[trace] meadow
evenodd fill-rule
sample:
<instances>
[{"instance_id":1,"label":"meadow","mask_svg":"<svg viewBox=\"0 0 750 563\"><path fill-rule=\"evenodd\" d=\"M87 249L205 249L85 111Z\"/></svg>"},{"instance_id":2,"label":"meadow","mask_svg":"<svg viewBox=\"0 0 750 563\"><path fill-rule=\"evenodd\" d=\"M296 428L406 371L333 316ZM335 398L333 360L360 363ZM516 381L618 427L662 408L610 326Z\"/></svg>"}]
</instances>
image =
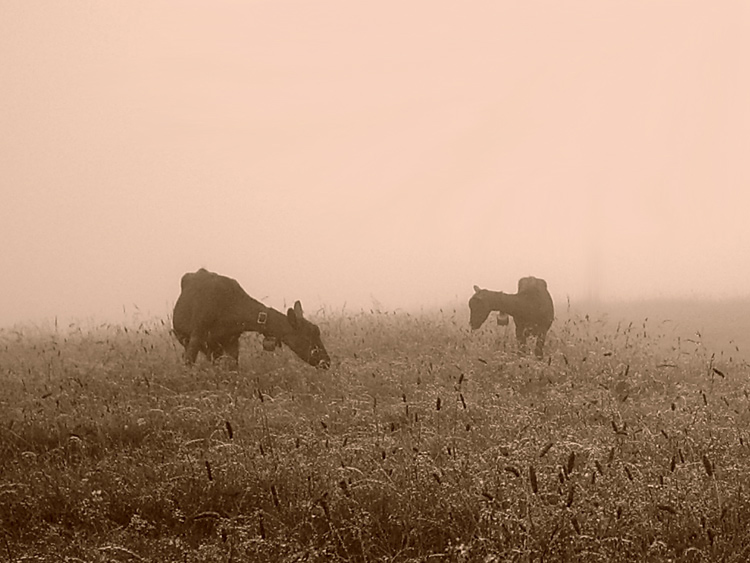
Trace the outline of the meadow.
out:
<instances>
[{"instance_id":1,"label":"meadow","mask_svg":"<svg viewBox=\"0 0 750 563\"><path fill-rule=\"evenodd\" d=\"M387 561L391 562L610 561L746 561L750 556L750 368L732 330L710 330L710 341L687 320L676 330L672 321L585 314L560 303L543 361L517 354L511 328L497 327L492 316L481 330L470 334L466 305L419 313L320 311L316 318L334 365L327 372L309 368L287 349L266 354L256 334L243 336L239 372L204 361L187 368L166 319L115 324L55 327L18 326L0 331L0 554L9 561Z\"/></svg>"}]
</instances>

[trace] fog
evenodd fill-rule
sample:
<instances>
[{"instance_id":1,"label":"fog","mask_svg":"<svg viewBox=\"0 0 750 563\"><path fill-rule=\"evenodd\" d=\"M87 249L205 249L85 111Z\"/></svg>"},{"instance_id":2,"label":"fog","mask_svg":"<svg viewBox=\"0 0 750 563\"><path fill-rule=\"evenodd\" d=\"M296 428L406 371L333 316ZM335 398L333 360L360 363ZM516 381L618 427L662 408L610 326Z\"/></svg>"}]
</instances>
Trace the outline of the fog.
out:
<instances>
[{"instance_id":1,"label":"fog","mask_svg":"<svg viewBox=\"0 0 750 563\"><path fill-rule=\"evenodd\" d=\"M743 1L566 0L452 2L441 0L294 0L205 2L141 0L111 2L10 0L0 5L0 238L0 326L59 317L119 321L132 314L167 317L178 295L181 274L203 267L236 278L251 295L278 309L300 298L306 310L432 307L469 299L473 284L511 292L522 275L545 277L555 300L719 299L748 297L750 234L750 5Z\"/></svg>"}]
</instances>

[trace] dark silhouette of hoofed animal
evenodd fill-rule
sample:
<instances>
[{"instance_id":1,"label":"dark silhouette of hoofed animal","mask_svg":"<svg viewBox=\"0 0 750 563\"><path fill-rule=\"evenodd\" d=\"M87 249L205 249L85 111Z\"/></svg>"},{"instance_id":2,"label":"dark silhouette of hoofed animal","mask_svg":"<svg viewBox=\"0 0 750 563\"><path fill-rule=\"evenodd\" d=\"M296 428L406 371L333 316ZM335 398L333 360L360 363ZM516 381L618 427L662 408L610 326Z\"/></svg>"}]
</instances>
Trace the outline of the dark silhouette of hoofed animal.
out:
<instances>
[{"instance_id":1,"label":"dark silhouette of hoofed animal","mask_svg":"<svg viewBox=\"0 0 750 563\"><path fill-rule=\"evenodd\" d=\"M470 315L470 325L473 330L479 329L492 311L498 311L501 315L498 320L498 324L507 324L507 315L513 316L517 340L522 351L526 349L526 341L529 336L536 337L535 355L540 359L543 355L543 349L547 333L554 319L554 305L545 280L533 277L524 277L519 280L517 294L511 294L474 287L475 294L469 299Z\"/></svg>"},{"instance_id":2,"label":"dark silhouette of hoofed animal","mask_svg":"<svg viewBox=\"0 0 750 563\"><path fill-rule=\"evenodd\" d=\"M237 362L239 357L239 339L242 333L250 331L264 334L264 350L272 350L284 343L303 360L313 366L326 369L330 366L330 359L322 342L319 327L304 318L300 302L296 301L293 308L289 308L286 315L272 308L267 307L247 294L236 280L200 268L197 272L185 274L181 280L181 293L175 305L173 315L173 331L177 339L185 347L185 360L189 363L194 363L200 351L213 360L227 354Z\"/></svg>"}]
</instances>

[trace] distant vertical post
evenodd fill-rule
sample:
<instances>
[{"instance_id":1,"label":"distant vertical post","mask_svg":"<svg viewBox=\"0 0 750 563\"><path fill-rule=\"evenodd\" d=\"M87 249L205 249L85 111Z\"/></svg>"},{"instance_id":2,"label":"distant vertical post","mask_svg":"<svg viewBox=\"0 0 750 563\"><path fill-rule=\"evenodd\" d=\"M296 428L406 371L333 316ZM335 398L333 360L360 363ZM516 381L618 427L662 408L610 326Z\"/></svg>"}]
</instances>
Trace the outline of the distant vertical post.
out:
<instances>
[{"instance_id":1,"label":"distant vertical post","mask_svg":"<svg viewBox=\"0 0 750 563\"><path fill-rule=\"evenodd\" d=\"M602 224L602 208L600 187L595 184L590 185L588 207L588 251L586 272L587 294L588 301L594 304L598 303L601 297L601 255Z\"/></svg>"}]
</instances>

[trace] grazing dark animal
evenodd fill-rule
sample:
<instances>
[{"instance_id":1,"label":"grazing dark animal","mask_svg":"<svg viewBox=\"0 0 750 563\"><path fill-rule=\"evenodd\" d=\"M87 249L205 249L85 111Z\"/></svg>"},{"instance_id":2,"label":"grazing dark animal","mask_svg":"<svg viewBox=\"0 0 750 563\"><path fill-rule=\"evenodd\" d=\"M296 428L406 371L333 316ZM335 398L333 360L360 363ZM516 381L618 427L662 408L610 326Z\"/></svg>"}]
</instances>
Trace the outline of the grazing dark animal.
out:
<instances>
[{"instance_id":1,"label":"grazing dark animal","mask_svg":"<svg viewBox=\"0 0 750 563\"><path fill-rule=\"evenodd\" d=\"M482 289L475 285L474 289L475 293L469 300L470 313L470 325L473 331L480 328L491 311L498 311L501 315L498 319L498 324L507 324L507 315L512 316L515 322L516 336L521 350L525 350L527 337L531 336L536 337L535 356L542 358L546 335L554 319L554 306L545 280L533 277L524 277L518 281L518 293L512 294Z\"/></svg>"},{"instance_id":2,"label":"grazing dark animal","mask_svg":"<svg viewBox=\"0 0 750 563\"><path fill-rule=\"evenodd\" d=\"M194 273L186 273L181 280L181 293L175 305L173 316L174 335L185 348L185 358L188 363L194 363L200 351L213 360L225 354L238 361L239 354L239 338L242 333L250 331L261 333L265 337L264 350L272 350L283 342L303 360L316 367L327 369L330 365L330 359L321 340L320 331L317 326L304 318L302 308L299 301L284 314L272 308L267 307L247 294L236 280L201 269Z\"/></svg>"}]
</instances>

